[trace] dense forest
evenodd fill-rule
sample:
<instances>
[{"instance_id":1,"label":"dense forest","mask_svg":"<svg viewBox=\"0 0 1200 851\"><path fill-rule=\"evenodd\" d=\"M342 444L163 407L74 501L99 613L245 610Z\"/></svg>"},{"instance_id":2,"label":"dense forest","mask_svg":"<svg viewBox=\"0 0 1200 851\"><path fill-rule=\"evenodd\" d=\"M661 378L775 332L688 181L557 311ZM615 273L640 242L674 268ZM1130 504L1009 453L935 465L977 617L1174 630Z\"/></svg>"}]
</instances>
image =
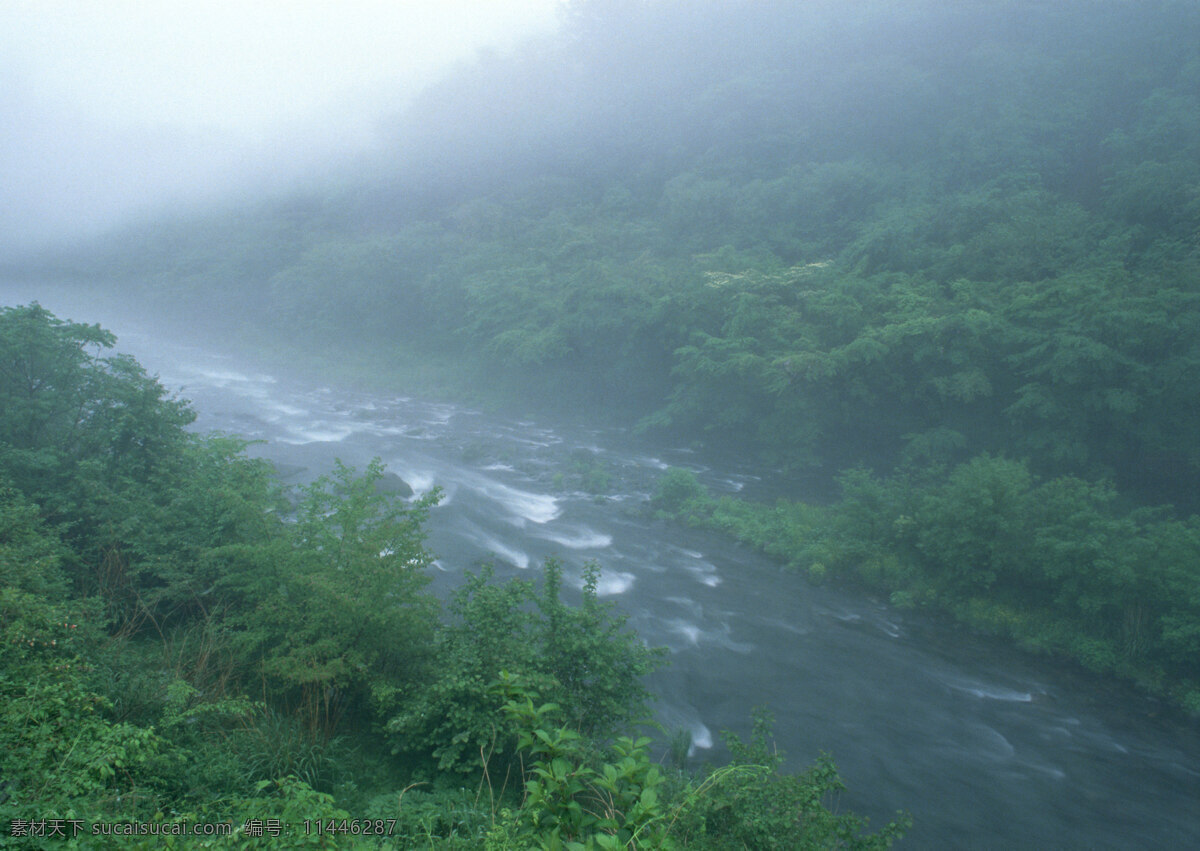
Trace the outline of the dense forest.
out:
<instances>
[{"instance_id":1,"label":"dense forest","mask_svg":"<svg viewBox=\"0 0 1200 851\"><path fill-rule=\"evenodd\" d=\"M1200 443L1194 376L1200 368L1200 6L1186 0L786 3L614 1L569 3L561 32L512 55L484 57L435 84L390 124L386 153L287 197L129 226L92 245L31 263L29 271L70 276L223 334L361 379L616 422L762 463L787 497L771 505L709 495L686 470L669 471L650 507L662 516L731 533L822 581L852 582L1130 680L1200 713ZM638 675L656 662L592 596L578 609L559 602L553 563L539 585L472 580L444 616L421 590L423 503L396 506L372 490L380 470L344 471L287 501L234 439L186 433L187 411L129 361L78 354L111 339L28 308L5 313L4 390L23 401L3 410L4 544L12 672L6 737L25 723L62 731L3 770L18 788L32 788L13 765L59 765L75 785L40 788L60 813L78 805L250 813L267 793L329 808L340 729L381 736L406 762L433 772L479 772L481 748L497 752L486 773L521 754L532 785L524 810L490 810L486 826L502 842L575 819L564 782L641 800L629 823L590 822L586 830L627 843L677 841L687 847L766 847L768 801L803 801L817 843L858 829L820 811L820 794L838 782L827 764L797 779L778 774L762 726L723 775L692 779L653 767L639 738L620 739L643 706ZM58 353L36 366L72 376L51 395L15 367L31 339ZM479 797L454 804L463 822L422 822L429 831L485 828ZM290 750L263 751L265 724L287 731ZM71 749L84 723L104 753ZM384 593L398 602L384 614L365 606ZM581 650L607 664L575 671ZM338 579L351 569L365 578L350 591ZM305 784L270 785L290 771ZM896 826L862 842L890 842Z\"/></svg>"},{"instance_id":2,"label":"dense forest","mask_svg":"<svg viewBox=\"0 0 1200 851\"><path fill-rule=\"evenodd\" d=\"M986 451L1027 459L1041 472L1110 480L1142 501L1191 504L1197 422L1186 376L1195 366L1200 60L1195 47L1200 11L1187 2L995 2L862 4L862 16L834 5L714 3L693 15L670 3L582 3L560 40L508 59L484 61L433 87L397 123L393 149L363 181L196 219L166 220L108 238L75 264L89 274L130 278L148 301L242 322L322 352L363 346L383 363L403 357L452 358L463 381L506 387L525 398L588 403L599 417L620 415L753 451L788 468L837 470L863 463L884 471L903 461L958 462Z\"/></svg>"}]
</instances>

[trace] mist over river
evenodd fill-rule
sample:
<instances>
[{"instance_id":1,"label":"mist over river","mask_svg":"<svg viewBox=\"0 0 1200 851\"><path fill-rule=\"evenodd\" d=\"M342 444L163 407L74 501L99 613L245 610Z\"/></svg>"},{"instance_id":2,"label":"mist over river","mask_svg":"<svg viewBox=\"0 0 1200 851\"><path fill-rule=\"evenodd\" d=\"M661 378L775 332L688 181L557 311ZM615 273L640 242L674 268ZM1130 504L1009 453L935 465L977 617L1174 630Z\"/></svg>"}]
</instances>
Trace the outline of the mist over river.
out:
<instances>
[{"instance_id":1,"label":"mist over river","mask_svg":"<svg viewBox=\"0 0 1200 851\"><path fill-rule=\"evenodd\" d=\"M218 351L172 341L149 325L124 325L42 297L44 306L76 321L102 321L162 383L193 401L199 429L219 429L262 441L249 451L272 460L290 481L302 482L329 470L336 458L360 468L376 455L420 493L438 485L445 492L428 525L430 549L437 554L434 588L444 598L465 572L490 559L500 575L534 577L546 556L557 555L577 588L583 564L593 559L603 568L598 593L617 605L647 644L669 647L669 664L651 678L659 720L669 729L691 730L694 763L723 760L720 730L748 731L752 708L766 704L775 715L775 741L796 770L825 750L833 756L848 787L839 806L870 816L876 827L903 807L916 821L903 846L918 848L1182 848L1200 844L1200 735L1195 726L1122 685L970 635L938 620L831 587L820 587L717 535L652 521L636 511L667 466L689 467L714 493L755 492L768 472L714 461L688 449L648 442L625 431L511 420L452 405L399 396L367 394L292 379ZM582 457L596 460L611 476L604 498L572 489L571 465ZM7 291L6 305L30 298Z\"/></svg>"}]
</instances>

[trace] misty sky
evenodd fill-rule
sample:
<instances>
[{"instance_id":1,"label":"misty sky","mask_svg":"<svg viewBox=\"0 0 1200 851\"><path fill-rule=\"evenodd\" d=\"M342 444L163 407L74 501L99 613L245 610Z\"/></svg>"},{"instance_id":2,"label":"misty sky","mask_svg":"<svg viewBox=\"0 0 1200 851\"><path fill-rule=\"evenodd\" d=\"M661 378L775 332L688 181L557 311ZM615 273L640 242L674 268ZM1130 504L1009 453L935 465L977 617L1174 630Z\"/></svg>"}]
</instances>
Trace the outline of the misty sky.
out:
<instances>
[{"instance_id":1,"label":"misty sky","mask_svg":"<svg viewBox=\"0 0 1200 851\"><path fill-rule=\"evenodd\" d=\"M90 233L124 216L167 203L205 201L233 191L258 191L279 185L301 171L313 178L371 147L377 120L400 109L413 94L445 70L483 50L503 50L555 28L559 0L109 0L0 0L0 250L18 251L54 236Z\"/></svg>"}]
</instances>

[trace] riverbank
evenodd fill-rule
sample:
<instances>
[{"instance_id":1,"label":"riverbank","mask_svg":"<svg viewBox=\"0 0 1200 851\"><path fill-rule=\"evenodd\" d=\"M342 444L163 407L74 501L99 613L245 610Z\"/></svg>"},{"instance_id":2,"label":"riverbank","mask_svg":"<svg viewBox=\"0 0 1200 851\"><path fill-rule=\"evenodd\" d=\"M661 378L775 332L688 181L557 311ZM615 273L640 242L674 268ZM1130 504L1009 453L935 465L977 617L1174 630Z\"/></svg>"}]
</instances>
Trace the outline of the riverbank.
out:
<instances>
[{"instance_id":1,"label":"riverbank","mask_svg":"<svg viewBox=\"0 0 1200 851\"><path fill-rule=\"evenodd\" d=\"M1193 672L1200 612L1187 572L1200 556L1200 524L1195 517L1177 521L1166 509L1121 511L1111 489L1067 477L1040 482L1020 463L983 455L945 474L905 475L880 480L860 470L842 477L842 498L827 507L781 500L774 505L757 504L729 496L713 498L688 470L672 469L665 474L651 503L659 515L688 525L718 530L820 581L832 577L885 595L895 607L944 613L973 630L1004 637L1025 650L1066 658L1096 672L1113 675L1173 704L1195 720L1200 717L1200 681Z\"/></svg>"}]
</instances>

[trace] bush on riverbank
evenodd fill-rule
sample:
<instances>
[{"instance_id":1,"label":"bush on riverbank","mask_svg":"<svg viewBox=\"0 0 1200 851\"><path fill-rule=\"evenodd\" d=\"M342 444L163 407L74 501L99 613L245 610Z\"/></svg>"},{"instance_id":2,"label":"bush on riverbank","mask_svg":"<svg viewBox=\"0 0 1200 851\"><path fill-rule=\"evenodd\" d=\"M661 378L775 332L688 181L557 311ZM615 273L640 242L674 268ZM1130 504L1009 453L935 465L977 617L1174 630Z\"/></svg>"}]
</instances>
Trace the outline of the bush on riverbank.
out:
<instances>
[{"instance_id":1,"label":"bush on riverbank","mask_svg":"<svg viewBox=\"0 0 1200 851\"><path fill-rule=\"evenodd\" d=\"M842 476L840 500L825 508L782 500L773 506L709 496L692 474L679 469L667 471L651 504L664 517L722 531L819 578L830 572L888 593L896 605L930 607L950 613L971 626L1008 636L1029 647L1067 656L1094 670L1117 673L1172 699L1195 714L1200 707L1200 519L1176 520L1167 509L1123 509L1113 487L1068 477L1039 481L1025 463L983 454L948 471L898 472L885 480L858 469Z\"/></svg>"}]
</instances>

